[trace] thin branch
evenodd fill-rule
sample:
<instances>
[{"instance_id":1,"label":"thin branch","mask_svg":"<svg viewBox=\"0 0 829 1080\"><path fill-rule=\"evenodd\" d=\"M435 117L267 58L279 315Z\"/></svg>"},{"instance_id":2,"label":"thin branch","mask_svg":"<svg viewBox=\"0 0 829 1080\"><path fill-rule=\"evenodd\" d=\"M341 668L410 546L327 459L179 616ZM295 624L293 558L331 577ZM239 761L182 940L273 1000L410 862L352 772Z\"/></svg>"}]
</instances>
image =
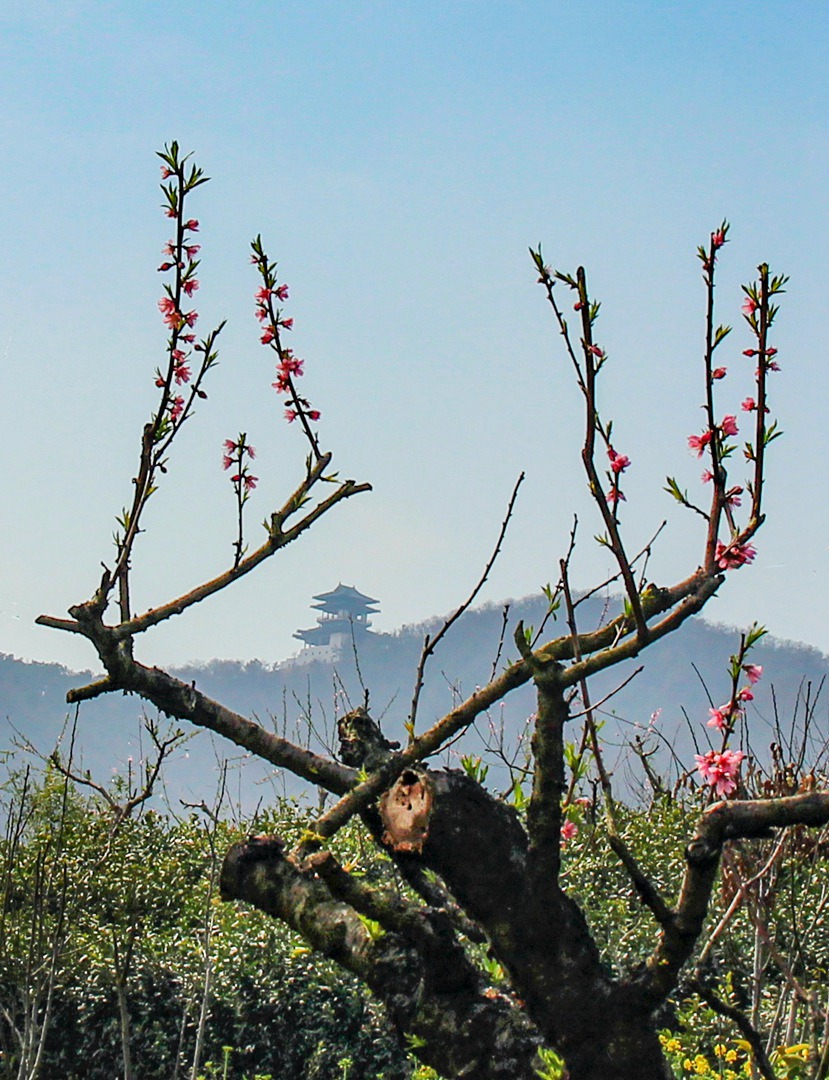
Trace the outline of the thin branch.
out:
<instances>
[{"instance_id":1,"label":"thin branch","mask_svg":"<svg viewBox=\"0 0 829 1080\"><path fill-rule=\"evenodd\" d=\"M423 684L425 666L428 659L434 652L439 643L451 627L470 606L487 580L501 549L513 512L519 489L525 477L522 471L513 489L494 549L477 584L467 598L450 618L446 620L437 635L433 638L426 636L417 669L415 685L407 727L410 735L410 739L414 739L414 729L419 699Z\"/></svg>"},{"instance_id":2,"label":"thin branch","mask_svg":"<svg viewBox=\"0 0 829 1080\"><path fill-rule=\"evenodd\" d=\"M776 1074L766 1053L761 1036L742 1011L726 1003L698 977L689 981L687 985L689 989L696 992L714 1012L734 1023L751 1047L755 1063L765 1080L776 1080Z\"/></svg>"},{"instance_id":3,"label":"thin branch","mask_svg":"<svg viewBox=\"0 0 829 1080\"><path fill-rule=\"evenodd\" d=\"M371 484L357 484L353 481L345 481L326 499L319 503L292 528L282 532L282 524L289 515L299 508L298 491L305 495L321 476L331 457L328 453L315 463L313 470L285 504L274 516L279 526L271 530L267 540L254 552L225 572L166 604L148 611L143 615L115 627L115 637L122 639L141 633L153 626L182 612L227 587L232 582L243 577L266 559L298 537L337 503L361 492L371 490Z\"/></svg>"},{"instance_id":4,"label":"thin branch","mask_svg":"<svg viewBox=\"0 0 829 1080\"><path fill-rule=\"evenodd\" d=\"M490 681L495 678L497 671L497 667L502 653L508 622L510 603L505 603L502 613L502 618L497 649L493 662L490 677Z\"/></svg>"},{"instance_id":5,"label":"thin branch","mask_svg":"<svg viewBox=\"0 0 829 1080\"><path fill-rule=\"evenodd\" d=\"M644 670L644 666L639 666L626 678L607 694L597 702L591 704L589 708L586 708L579 712L569 714L571 720L578 719L598 710L623 689Z\"/></svg>"},{"instance_id":6,"label":"thin branch","mask_svg":"<svg viewBox=\"0 0 829 1080\"><path fill-rule=\"evenodd\" d=\"M773 829L799 824L817 826L829 823L829 793L810 793L764 800L721 801L708 808L701 816L694 835L685 852L686 866L677 907L671 924L664 927L658 943L646 965L646 980L651 994L663 1001L676 984L679 971L691 955L702 932L724 844L731 839L767 838Z\"/></svg>"},{"instance_id":7,"label":"thin branch","mask_svg":"<svg viewBox=\"0 0 829 1080\"><path fill-rule=\"evenodd\" d=\"M585 709L585 734L589 738L604 797L605 816L609 845L622 863L643 902L651 911L659 924L664 926L672 919L672 913L656 887L641 868L621 836L616 818L614 801L610 779L605 768L600 744L594 718L594 708L591 704L586 678L582 678L579 683L581 696ZM561 567L563 591L567 608L567 616L573 641L575 663L582 659L566 565L562 560ZM579 763L584 752L585 740L583 735ZM633 672L632 679L639 672Z\"/></svg>"}]
</instances>

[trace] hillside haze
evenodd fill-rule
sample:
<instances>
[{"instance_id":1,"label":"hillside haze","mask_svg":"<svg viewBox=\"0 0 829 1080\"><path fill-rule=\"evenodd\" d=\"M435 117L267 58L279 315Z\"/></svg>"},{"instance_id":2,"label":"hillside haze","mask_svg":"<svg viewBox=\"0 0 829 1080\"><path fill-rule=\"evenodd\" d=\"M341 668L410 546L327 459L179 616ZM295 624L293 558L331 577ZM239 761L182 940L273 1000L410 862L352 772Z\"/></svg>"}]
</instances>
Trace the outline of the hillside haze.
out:
<instances>
[{"instance_id":1,"label":"hillside haze","mask_svg":"<svg viewBox=\"0 0 829 1080\"><path fill-rule=\"evenodd\" d=\"M410 711L416 669L425 634L436 634L444 620L437 619L390 634L368 634L356 647L345 646L336 662L308 660L275 663L216 660L172 672L211 697L297 741L326 749L334 745L335 717L368 699L370 710L390 738L405 740L404 725ZM726 701L730 692L728 661L739 645L739 631L694 618L674 634L650 646L640 658L591 679L591 696L599 705L610 762L620 791L633 795L643 786L643 770L629 746L637 734L655 751L654 764L667 773L692 765L694 752L706 749L708 707ZM420 731L469 695L518 654L511 635L519 621L538 628L547 609L544 598L526 598L509 604L506 634L502 637L504 605L490 605L463 614L429 661L417 716ZM816 703L809 753L815 758L829 737L826 706L819 692L829 666L829 659L812 647L765 637L750 655L765 670L748 709L748 736L752 750L762 761L774 739L789 740L794 715L802 720L806 698ZM25 662L0 654L0 747L22 762L21 743L28 743L47 756L74 714L65 703L66 691L91 677L53 664ZM172 803L210 801L217 784L221 760L229 759L230 799L246 812L280 794L298 794L298 782L205 732L198 732L178 751L165 770L166 792ZM76 763L104 784L132 758L133 770L149 750L147 737L141 735L141 715L155 715L140 699L126 695L109 695L83 704L77 713ZM476 725L440 759L457 768L461 754L483 754L488 744L510 752L535 707L531 685L517 691ZM608 603L595 597L579 607L579 629L590 630L608 617ZM496 790L508 786L507 770L495 755L487 782ZM544 640L567 633L560 618L547 624ZM573 719L571 741L580 738L581 720ZM644 669L617 692L612 692L640 666Z\"/></svg>"}]
</instances>

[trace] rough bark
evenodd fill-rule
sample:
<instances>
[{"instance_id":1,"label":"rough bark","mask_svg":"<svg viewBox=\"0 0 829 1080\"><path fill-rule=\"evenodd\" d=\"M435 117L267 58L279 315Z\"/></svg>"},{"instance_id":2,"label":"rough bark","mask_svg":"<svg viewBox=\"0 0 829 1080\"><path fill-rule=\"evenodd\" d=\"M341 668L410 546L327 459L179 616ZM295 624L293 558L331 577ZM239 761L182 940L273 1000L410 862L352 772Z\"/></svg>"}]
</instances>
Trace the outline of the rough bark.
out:
<instances>
[{"instance_id":1,"label":"rough bark","mask_svg":"<svg viewBox=\"0 0 829 1080\"><path fill-rule=\"evenodd\" d=\"M539 1036L516 1003L505 995L488 993L482 979L466 956L445 913L439 910L398 908L392 916L380 905L372 913L395 925L396 929L372 934L355 908L336 897L313 863L303 869L294 865L284 854L282 842L276 837L254 837L229 849L220 878L223 899L243 899L287 923L322 954L357 975L383 1003L393 1024L400 1034L414 1037L419 1058L447 1076L461 1076L474 1080L533 1080Z\"/></svg>"}]
</instances>

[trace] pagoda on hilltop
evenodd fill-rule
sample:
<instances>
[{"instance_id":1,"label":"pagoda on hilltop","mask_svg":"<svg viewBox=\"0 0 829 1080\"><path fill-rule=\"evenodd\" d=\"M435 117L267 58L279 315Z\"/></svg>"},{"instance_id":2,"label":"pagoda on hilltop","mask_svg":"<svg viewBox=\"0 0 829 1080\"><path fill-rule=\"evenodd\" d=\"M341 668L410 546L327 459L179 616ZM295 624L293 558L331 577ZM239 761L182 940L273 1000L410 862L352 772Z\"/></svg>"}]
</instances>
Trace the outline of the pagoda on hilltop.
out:
<instances>
[{"instance_id":1,"label":"pagoda on hilltop","mask_svg":"<svg viewBox=\"0 0 829 1080\"><path fill-rule=\"evenodd\" d=\"M310 629L296 631L293 636L303 641L305 646L298 658L304 661L337 659L343 647L358 644L372 633L370 629L370 616L376 613L378 601L361 593L354 587L340 583L334 590L312 597L316 602L311 606L320 612L316 626Z\"/></svg>"}]
</instances>

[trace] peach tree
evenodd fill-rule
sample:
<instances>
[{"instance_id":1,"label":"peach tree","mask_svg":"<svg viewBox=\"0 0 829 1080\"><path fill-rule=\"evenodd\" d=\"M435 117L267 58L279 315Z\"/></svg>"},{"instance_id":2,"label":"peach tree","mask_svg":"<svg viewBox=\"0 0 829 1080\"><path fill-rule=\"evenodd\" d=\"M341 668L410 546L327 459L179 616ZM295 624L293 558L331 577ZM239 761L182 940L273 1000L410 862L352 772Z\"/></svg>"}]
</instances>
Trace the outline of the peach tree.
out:
<instances>
[{"instance_id":1,"label":"peach tree","mask_svg":"<svg viewBox=\"0 0 829 1080\"><path fill-rule=\"evenodd\" d=\"M245 507L256 486L255 451L245 432L226 440L222 452L237 507L233 558L216 576L161 604L139 611L131 592L131 572L145 509L167 469L177 435L205 396L222 326L197 336L198 220L190 216L191 196L208 178L174 142L161 153L163 208L174 234L162 251L165 283L158 307L168 332L165 358L155 372L158 402L143 430L130 501L119 517L115 554L92 594L62 617L40 616L40 624L88 638L104 669L103 677L69 692L69 702L82 702L113 691L137 694L166 714L212 732L337 797L326 810L312 811L299 841L290 845L278 835L252 836L230 847L220 879L224 900L252 904L300 933L310 947L357 975L383 1004L391 1024L423 1063L446 1077L516 1080L565 1071L574 1080L664 1080L673 1075L658 1035L658 1014L698 949L724 852L736 841L767 837L786 826L829 823L829 794L818 790L750 799L741 777L743 754L732 746L759 671L747 657L757 633L746 635L732 665L732 687L727 702L710 713L718 745L689 764L709 798L684 849L684 868L667 895L645 871L621 832L588 684L590 677L636 656L699 612L732 573L754 560L754 537L763 522L764 468L768 446L779 432L769 413L769 378L779 367L770 337L785 280L761 264L756 279L744 286L745 357L754 374L752 394L729 410L717 406L728 372L714 360L731 330L714 318L714 275L729 233L724 222L698 251L706 294L702 431L687 438L690 451L704 461L705 506L669 478L669 493L703 523L699 564L678 581L655 585L644 576L649 546L634 555L627 548L621 523L626 474L632 466L599 402L599 378L610 359L595 330L600 305L590 294L584 268L570 274L550 268L539 250L531 251L535 272L584 402L583 469L601 522L599 540L611 554L623 602L597 629L580 629L567 552L547 599L566 614L567 632L552 639L519 624L514 635L518 657L435 722L419 731L416 708L427 658L478 589L423 649L403 746L390 740L364 706L339 717L337 755L289 741L135 655L141 634L235 584L348 500L371 489L368 483L339 478L320 439L320 411L305 394L305 363L290 346L289 290L259 236L252 242L256 317L275 366L274 388L307 450L305 464L281 505L271 509L258 547L245 541ZM562 885L562 850L579 828L587 761L595 772L608 842L653 921L649 954L623 972L609 973L579 905ZM441 768L427 763L512 691L532 683L536 696L526 805L519 811L486 789L481 771ZM337 833L353 820L386 856L387 881L370 881L337 856ZM736 1005L719 1001L754 1047L755 1068L771 1076L759 1037ZM569 749L564 732L578 719L584 732L576 753ZM514 492L495 551L511 518Z\"/></svg>"}]
</instances>

